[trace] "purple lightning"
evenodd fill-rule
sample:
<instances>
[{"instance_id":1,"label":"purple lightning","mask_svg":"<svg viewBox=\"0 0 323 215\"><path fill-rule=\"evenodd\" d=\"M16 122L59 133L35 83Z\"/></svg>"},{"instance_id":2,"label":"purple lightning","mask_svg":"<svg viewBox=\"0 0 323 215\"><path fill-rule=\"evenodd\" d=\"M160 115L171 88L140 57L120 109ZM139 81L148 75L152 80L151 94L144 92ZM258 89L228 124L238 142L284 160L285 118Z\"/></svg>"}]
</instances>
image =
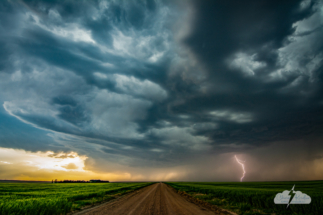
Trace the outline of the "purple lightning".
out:
<instances>
[{"instance_id":1,"label":"purple lightning","mask_svg":"<svg viewBox=\"0 0 323 215\"><path fill-rule=\"evenodd\" d=\"M245 173L246 173L244 164L242 162L244 161L239 160L236 156L235 154L235 158L238 163L242 166L243 171L243 175L240 180L242 183L243 177L244 179Z\"/></svg>"}]
</instances>

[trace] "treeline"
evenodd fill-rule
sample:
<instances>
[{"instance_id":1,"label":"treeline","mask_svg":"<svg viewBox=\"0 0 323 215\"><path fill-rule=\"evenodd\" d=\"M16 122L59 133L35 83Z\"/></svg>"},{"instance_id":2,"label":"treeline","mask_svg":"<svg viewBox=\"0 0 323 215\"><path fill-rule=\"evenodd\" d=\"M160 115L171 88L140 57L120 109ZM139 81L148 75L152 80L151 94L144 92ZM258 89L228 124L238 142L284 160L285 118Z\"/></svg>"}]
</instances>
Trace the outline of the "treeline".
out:
<instances>
[{"instance_id":1,"label":"treeline","mask_svg":"<svg viewBox=\"0 0 323 215\"><path fill-rule=\"evenodd\" d=\"M56 179L51 181L53 182L51 183L90 183L90 181L80 180L63 180L59 181Z\"/></svg>"},{"instance_id":2,"label":"treeline","mask_svg":"<svg viewBox=\"0 0 323 215\"><path fill-rule=\"evenodd\" d=\"M59 181L56 179L51 181L53 182L51 183L109 183L109 181L106 181L98 179L91 179L90 181L80 180L61 180Z\"/></svg>"}]
</instances>

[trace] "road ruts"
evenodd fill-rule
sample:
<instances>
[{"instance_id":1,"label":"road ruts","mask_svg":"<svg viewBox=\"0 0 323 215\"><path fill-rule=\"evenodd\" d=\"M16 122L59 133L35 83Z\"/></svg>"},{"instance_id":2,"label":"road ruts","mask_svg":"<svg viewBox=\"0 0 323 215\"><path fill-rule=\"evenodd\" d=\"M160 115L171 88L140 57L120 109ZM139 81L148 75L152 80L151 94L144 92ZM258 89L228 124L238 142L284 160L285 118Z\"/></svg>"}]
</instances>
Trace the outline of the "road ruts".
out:
<instances>
[{"instance_id":1,"label":"road ruts","mask_svg":"<svg viewBox=\"0 0 323 215\"><path fill-rule=\"evenodd\" d=\"M215 213L205 208L202 208L188 201L166 185L162 183L157 183L150 186L146 187L134 192L127 195L115 201L106 203L90 209L77 213L77 215L214 215Z\"/></svg>"}]
</instances>

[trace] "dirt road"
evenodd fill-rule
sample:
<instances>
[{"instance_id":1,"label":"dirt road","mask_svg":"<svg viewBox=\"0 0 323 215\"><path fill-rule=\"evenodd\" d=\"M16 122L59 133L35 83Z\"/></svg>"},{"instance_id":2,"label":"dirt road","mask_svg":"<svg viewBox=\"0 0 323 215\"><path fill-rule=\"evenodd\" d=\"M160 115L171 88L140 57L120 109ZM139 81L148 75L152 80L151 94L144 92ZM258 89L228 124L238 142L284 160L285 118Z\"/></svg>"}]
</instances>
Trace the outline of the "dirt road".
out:
<instances>
[{"instance_id":1,"label":"dirt road","mask_svg":"<svg viewBox=\"0 0 323 215\"><path fill-rule=\"evenodd\" d=\"M77 213L77 215L104 215L102 214L111 215L178 215L214 215L215 213L205 208L202 208L194 204L189 202L184 198L172 189L166 185L162 183L157 183L150 186L146 187L134 192L127 195L115 201L106 203L93 208L88 209L84 211Z\"/></svg>"}]
</instances>

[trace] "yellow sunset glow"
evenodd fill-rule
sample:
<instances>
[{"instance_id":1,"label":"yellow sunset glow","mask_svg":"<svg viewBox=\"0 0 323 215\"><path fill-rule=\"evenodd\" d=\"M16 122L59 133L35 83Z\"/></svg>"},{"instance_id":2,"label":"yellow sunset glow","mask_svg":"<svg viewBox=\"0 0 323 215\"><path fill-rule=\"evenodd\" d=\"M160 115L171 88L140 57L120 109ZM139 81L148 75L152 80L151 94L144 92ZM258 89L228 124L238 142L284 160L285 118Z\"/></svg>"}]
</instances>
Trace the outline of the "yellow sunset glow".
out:
<instances>
[{"instance_id":1,"label":"yellow sunset glow","mask_svg":"<svg viewBox=\"0 0 323 215\"><path fill-rule=\"evenodd\" d=\"M83 171L84 161L88 158L85 156L79 156L76 152L66 153L55 153L50 151L46 152L37 152L35 153L22 150L17 150L4 148L0 148L0 156L2 160L1 163L6 164L10 164L14 166L16 165L20 165L28 167L35 167L39 170L45 169L46 170L51 170L72 171L70 170L77 171ZM68 164L74 164L75 168L68 168Z\"/></svg>"},{"instance_id":2,"label":"yellow sunset glow","mask_svg":"<svg viewBox=\"0 0 323 215\"><path fill-rule=\"evenodd\" d=\"M131 174L125 172L116 174L114 173L97 173L84 169L85 165L84 162L88 157L79 155L75 152L65 153L55 153L51 151L43 152L31 152L20 150L4 148L0 148L0 179L30 180L50 180L55 179L62 180L66 179L73 180L89 180L93 178L98 178L106 180L131 180Z\"/></svg>"}]
</instances>

